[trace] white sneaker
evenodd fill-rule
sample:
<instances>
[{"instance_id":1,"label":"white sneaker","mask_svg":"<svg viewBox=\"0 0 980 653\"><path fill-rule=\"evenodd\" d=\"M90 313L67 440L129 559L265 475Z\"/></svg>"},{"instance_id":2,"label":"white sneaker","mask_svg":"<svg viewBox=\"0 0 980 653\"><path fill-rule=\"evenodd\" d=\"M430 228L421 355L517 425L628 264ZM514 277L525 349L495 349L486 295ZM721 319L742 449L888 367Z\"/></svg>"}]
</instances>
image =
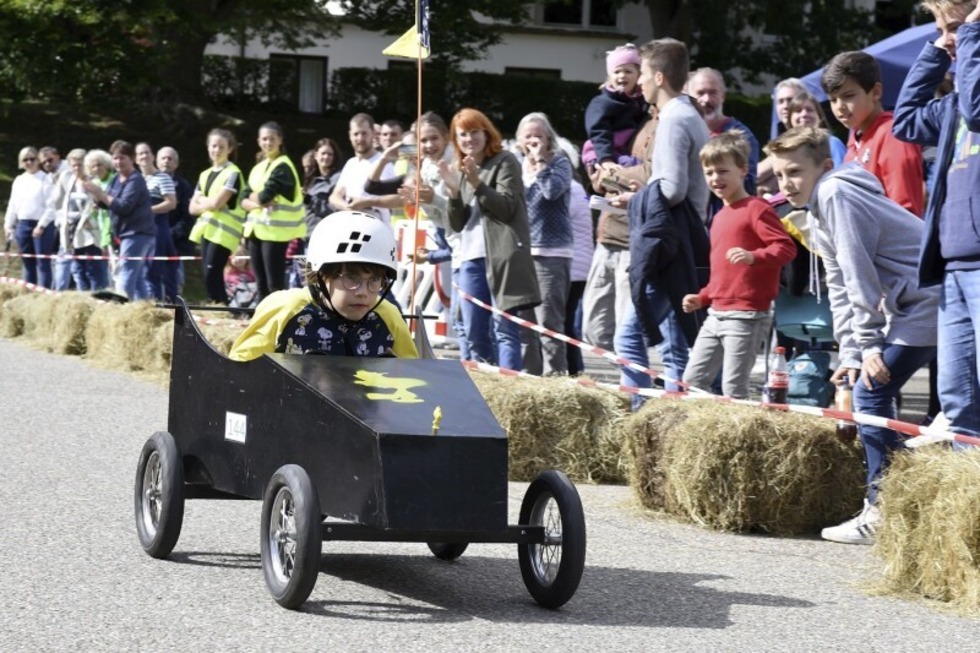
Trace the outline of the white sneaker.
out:
<instances>
[{"instance_id":1,"label":"white sneaker","mask_svg":"<svg viewBox=\"0 0 980 653\"><path fill-rule=\"evenodd\" d=\"M859 515L836 526L824 528L821 532L821 537L826 540L841 543L870 545L874 543L874 536L882 521L879 509L865 500L863 509Z\"/></svg>"}]
</instances>

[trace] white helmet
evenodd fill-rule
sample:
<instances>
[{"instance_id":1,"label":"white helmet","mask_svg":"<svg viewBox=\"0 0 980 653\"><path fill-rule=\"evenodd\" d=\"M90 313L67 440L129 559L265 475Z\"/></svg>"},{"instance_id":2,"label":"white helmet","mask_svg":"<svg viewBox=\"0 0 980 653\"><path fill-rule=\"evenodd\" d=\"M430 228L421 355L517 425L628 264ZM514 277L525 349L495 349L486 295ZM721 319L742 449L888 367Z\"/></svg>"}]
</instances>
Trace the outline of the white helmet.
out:
<instances>
[{"instance_id":1,"label":"white helmet","mask_svg":"<svg viewBox=\"0 0 980 653\"><path fill-rule=\"evenodd\" d=\"M379 219L362 212L345 210L332 213L319 222L310 236L306 258L313 271L319 271L324 265L334 263L358 263L377 264L390 270L389 278L394 278L397 273L396 254L396 245L391 229Z\"/></svg>"}]
</instances>

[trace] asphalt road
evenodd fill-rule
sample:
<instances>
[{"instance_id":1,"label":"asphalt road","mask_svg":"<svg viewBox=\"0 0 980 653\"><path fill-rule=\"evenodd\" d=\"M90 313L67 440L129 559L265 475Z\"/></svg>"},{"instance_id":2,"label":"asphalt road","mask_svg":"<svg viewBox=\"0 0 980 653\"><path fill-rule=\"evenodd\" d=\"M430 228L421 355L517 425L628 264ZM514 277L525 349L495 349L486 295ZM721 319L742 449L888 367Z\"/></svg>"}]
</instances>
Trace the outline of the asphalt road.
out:
<instances>
[{"instance_id":1,"label":"asphalt road","mask_svg":"<svg viewBox=\"0 0 980 653\"><path fill-rule=\"evenodd\" d=\"M808 650L917 651L976 650L980 623L935 610L922 602L870 596L864 589L878 574L878 562L868 549L805 539L782 539L722 534L644 516L634 508L628 488L581 486L589 532L587 568L578 594L559 612L537 608L524 589L513 545L473 545L456 564L438 561L420 544L332 543L325 545L317 586L302 612L280 609L266 593L258 560L260 505L256 502L189 501L182 534L171 560L158 562L143 553L135 535L132 502L135 469L143 440L166 424L167 396L163 389L120 374L96 369L81 360L44 354L0 339L0 390L7 420L0 441L0 651L340 650L345 651L799 651ZM525 488L513 483L509 491L513 521Z\"/></svg>"}]
</instances>

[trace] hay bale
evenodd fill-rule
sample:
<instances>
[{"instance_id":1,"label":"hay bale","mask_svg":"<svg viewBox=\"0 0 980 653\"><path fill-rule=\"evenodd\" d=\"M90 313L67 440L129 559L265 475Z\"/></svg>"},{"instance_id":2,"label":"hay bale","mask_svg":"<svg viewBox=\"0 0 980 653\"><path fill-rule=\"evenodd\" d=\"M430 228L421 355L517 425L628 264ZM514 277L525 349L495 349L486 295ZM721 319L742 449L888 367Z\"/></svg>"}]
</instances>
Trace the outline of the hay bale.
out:
<instances>
[{"instance_id":1,"label":"hay bale","mask_svg":"<svg viewBox=\"0 0 980 653\"><path fill-rule=\"evenodd\" d=\"M16 284L0 283L0 337L14 338L22 335L26 327L23 316L16 306L10 308L9 303L16 298L32 293L30 291Z\"/></svg>"},{"instance_id":2,"label":"hay bale","mask_svg":"<svg viewBox=\"0 0 980 653\"><path fill-rule=\"evenodd\" d=\"M0 308L8 300L21 295L33 292L17 284L9 283L0 283Z\"/></svg>"},{"instance_id":3,"label":"hay bale","mask_svg":"<svg viewBox=\"0 0 980 653\"><path fill-rule=\"evenodd\" d=\"M5 324L4 332L7 337L23 337L33 344L38 344L42 346L48 341L48 332L50 325L51 307L57 296L30 292L12 298L6 302L3 319Z\"/></svg>"},{"instance_id":4,"label":"hay bale","mask_svg":"<svg viewBox=\"0 0 980 653\"><path fill-rule=\"evenodd\" d=\"M717 402L664 399L651 401L625 426L630 456L631 482L642 504L716 529L732 531L760 531L781 535L809 533L852 516L860 505L864 494L863 453L858 445L842 445L834 435L833 422L796 414Z\"/></svg>"},{"instance_id":5,"label":"hay bale","mask_svg":"<svg viewBox=\"0 0 980 653\"><path fill-rule=\"evenodd\" d=\"M110 368L133 372L146 372L155 376L168 375L172 342L172 336L163 337L165 332L172 334L173 315L171 310L159 309L147 302L133 302L125 304L100 304L90 318L85 333L88 358Z\"/></svg>"},{"instance_id":6,"label":"hay bale","mask_svg":"<svg viewBox=\"0 0 980 653\"><path fill-rule=\"evenodd\" d=\"M623 426L627 455L627 466L629 481L644 507L652 510L663 511L666 507L664 491L665 487L665 478L664 467L660 464L663 457L663 443L669 434L688 417L688 407L681 401L648 401L645 410L632 416Z\"/></svg>"},{"instance_id":7,"label":"hay bale","mask_svg":"<svg viewBox=\"0 0 980 653\"><path fill-rule=\"evenodd\" d=\"M95 309L96 303L87 293L67 292L54 295L25 291L18 294L11 293L3 304L3 310L0 314L0 333L7 337L24 337L33 345L57 354L80 355L85 351L85 330L89 318Z\"/></svg>"},{"instance_id":8,"label":"hay bale","mask_svg":"<svg viewBox=\"0 0 980 653\"><path fill-rule=\"evenodd\" d=\"M48 346L49 350L55 353L71 355L84 355L87 347L85 333L89 319L99 305L88 293L78 292L69 292L60 294L56 299L59 301L49 303L52 310L51 317L50 340Z\"/></svg>"},{"instance_id":9,"label":"hay bale","mask_svg":"<svg viewBox=\"0 0 980 653\"><path fill-rule=\"evenodd\" d=\"M471 376L497 419L508 434L509 474L511 481L530 481L542 470L552 468L562 470L573 480L583 482L624 483L625 473L620 426L628 416L626 401L622 397L600 389L574 385L564 378L514 378L472 371Z\"/></svg>"},{"instance_id":10,"label":"hay bale","mask_svg":"<svg viewBox=\"0 0 980 653\"><path fill-rule=\"evenodd\" d=\"M980 449L959 452L937 447L898 453L882 480L879 498L883 521L876 537L875 551L885 562L883 584L886 591L902 594L910 592L948 603L959 612L980 616L980 491Z\"/></svg>"},{"instance_id":11,"label":"hay bale","mask_svg":"<svg viewBox=\"0 0 980 653\"><path fill-rule=\"evenodd\" d=\"M200 329L205 337L214 349L226 357L235 341L245 328L243 324L231 321L227 321L200 325Z\"/></svg>"}]
</instances>

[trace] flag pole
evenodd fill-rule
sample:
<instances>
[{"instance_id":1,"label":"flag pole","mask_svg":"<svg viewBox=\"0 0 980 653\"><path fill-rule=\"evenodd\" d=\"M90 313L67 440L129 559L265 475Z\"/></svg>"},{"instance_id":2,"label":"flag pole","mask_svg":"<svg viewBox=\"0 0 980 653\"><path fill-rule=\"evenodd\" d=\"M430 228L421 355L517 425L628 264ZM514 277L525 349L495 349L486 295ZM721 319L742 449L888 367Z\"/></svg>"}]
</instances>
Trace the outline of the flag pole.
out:
<instances>
[{"instance_id":1,"label":"flag pole","mask_svg":"<svg viewBox=\"0 0 980 653\"><path fill-rule=\"evenodd\" d=\"M414 203L415 209L414 213L412 243L416 247L419 224L419 204L422 160L421 143L421 129L423 74L423 49L420 29L422 20L419 10L418 0L416 0L416 22L417 80L417 112L415 124L416 148L417 153L415 170ZM411 273L410 314L416 315L415 299L417 283L417 258L413 251ZM416 329L424 327L424 323L415 325Z\"/></svg>"}]
</instances>

